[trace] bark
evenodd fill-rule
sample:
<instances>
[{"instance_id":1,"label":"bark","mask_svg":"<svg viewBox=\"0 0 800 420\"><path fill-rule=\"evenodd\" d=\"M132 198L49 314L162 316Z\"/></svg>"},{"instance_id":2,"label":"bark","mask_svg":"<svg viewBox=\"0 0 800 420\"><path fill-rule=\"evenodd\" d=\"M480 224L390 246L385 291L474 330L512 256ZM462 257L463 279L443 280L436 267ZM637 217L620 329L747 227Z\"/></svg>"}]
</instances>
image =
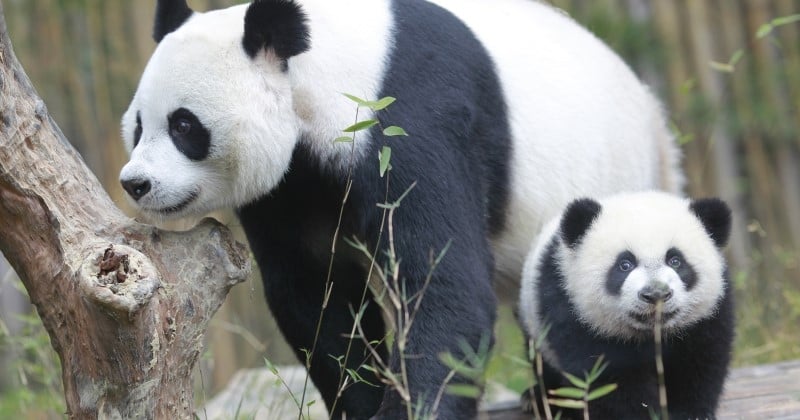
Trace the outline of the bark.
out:
<instances>
[{"instance_id":1,"label":"bark","mask_svg":"<svg viewBox=\"0 0 800 420\"><path fill-rule=\"evenodd\" d=\"M226 227L207 219L189 232L168 232L133 221L120 212L52 120L13 53L0 2L0 249L20 276L60 358L69 418L188 418L193 416L192 371L201 353L207 325L232 286L244 280L251 269L246 247L236 242Z\"/></svg>"}]
</instances>

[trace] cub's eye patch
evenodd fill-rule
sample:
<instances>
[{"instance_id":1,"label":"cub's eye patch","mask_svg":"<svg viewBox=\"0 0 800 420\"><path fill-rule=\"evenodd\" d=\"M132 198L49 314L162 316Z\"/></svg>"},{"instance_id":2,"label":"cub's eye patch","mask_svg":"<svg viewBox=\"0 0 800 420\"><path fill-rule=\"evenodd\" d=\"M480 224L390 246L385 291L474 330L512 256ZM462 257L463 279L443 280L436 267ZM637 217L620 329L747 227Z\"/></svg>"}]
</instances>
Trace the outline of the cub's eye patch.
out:
<instances>
[{"instance_id":1,"label":"cub's eye patch","mask_svg":"<svg viewBox=\"0 0 800 420\"><path fill-rule=\"evenodd\" d=\"M186 108L179 108L168 115L168 122L169 134L176 148L187 157L192 160L198 161L206 158L209 154L211 137L210 133L200 121L197 116Z\"/></svg>"},{"instance_id":2,"label":"cub's eye patch","mask_svg":"<svg viewBox=\"0 0 800 420\"><path fill-rule=\"evenodd\" d=\"M607 292L612 295L619 295L623 284L632 270L633 271L637 266L638 261L635 255L629 251L622 251L617 257L614 263L608 271L605 284Z\"/></svg>"}]
</instances>

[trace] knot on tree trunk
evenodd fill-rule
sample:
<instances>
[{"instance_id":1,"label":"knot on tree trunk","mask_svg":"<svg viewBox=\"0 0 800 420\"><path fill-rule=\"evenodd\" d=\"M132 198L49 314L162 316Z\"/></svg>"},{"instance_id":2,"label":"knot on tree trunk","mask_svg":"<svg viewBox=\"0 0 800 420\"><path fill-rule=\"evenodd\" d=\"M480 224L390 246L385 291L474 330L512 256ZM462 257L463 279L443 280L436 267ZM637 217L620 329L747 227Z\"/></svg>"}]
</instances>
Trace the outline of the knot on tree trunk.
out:
<instances>
[{"instance_id":1,"label":"knot on tree trunk","mask_svg":"<svg viewBox=\"0 0 800 420\"><path fill-rule=\"evenodd\" d=\"M92 253L81 265L79 279L80 286L85 296L96 305L120 314L125 314L130 321L139 310L147 304L152 296L161 285L160 276L150 259L138 251L128 246L111 244Z\"/></svg>"}]
</instances>

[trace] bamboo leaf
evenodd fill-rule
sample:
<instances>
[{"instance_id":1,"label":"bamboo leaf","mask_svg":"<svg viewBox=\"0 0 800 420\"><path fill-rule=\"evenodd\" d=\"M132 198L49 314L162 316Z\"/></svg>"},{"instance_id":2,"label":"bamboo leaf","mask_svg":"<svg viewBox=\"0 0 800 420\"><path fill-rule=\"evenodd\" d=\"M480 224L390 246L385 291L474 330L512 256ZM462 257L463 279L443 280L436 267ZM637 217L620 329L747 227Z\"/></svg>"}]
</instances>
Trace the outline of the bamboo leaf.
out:
<instances>
[{"instance_id":1,"label":"bamboo leaf","mask_svg":"<svg viewBox=\"0 0 800 420\"><path fill-rule=\"evenodd\" d=\"M368 120L360 121L342 130L344 132L352 132L361 131L369 128L377 124L379 122L375 119L370 119Z\"/></svg>"},{"instance_id":2,"label":"bamboo leaf","mask_svg":"<svg viewBox=\"0 0 800 420\"><path fill-rule=\"evenodd\" d=\"M774 27L771 23L766 23L761 25L758 29L756 33L756 37L760 39L761 38L763 38L771 33Z\"/></svg>"},{"instance_id":3,"label":"bamboo leaf","mask_svg":"<svg viewBox=\"0 0 800 420\"><path fill-rule=\"evenodd\" d=\"M551 398L547 401L552 405L564 408L579 409L584 409L584 402L580 400L560 399L553 399Z\"/></svg>"},{"instance_id":4,"label":"bamboo leaf","mask_svg":"<svg viewBox=\"0 0 800 420\"><path fill-rule=\"evenodd\" d=\"M557 388L559 389L548 390L549 394L561 397L565 397L573 399L582 399L584 396L584 391L583 389L567 387Z\"/></svg>"},{"instance_id":5,"label":"bamboo leaf","mask_svg":"<svg viewBox=\"0 0 800 420\"><path fill-rule=\"evenodd\" d=\"M379 158L379 172L381 177L383 177L388 169L390 168L391 150L390 146L383 146L380 153Z\"/></svg>"},{"instance_id":6,"label":"bamboo leaf","mask_svg":"<svg viewBox=\"0 0 800 420\"><path fill-rule=\"evenodd\" d=\"M355 96L350 94L344 93L343 94L344 96L356 103L360 106L368 106L370 102L361 98Z\"/></svg>"},{"instance_id":7,"label":"bamboo leaf","mask_svg":"<svg viewBox=\"0 0 800 420\"><path fill-rule=\"evenodd\" d=\"M565 377L575 386L582 389L586 389L588 388L588 384L584 381L580 379L573 375L566 372L562 372Z\"/></svg>"},{"instance_id":8,"label":"bamboo leaf","mask_svg":"<svg viewBox=\"0 0 800 420\"><path fill-rule=\"evenodd\" d=\"M800 22L800 14L792 14L794 15L789 15L776 18L771 21L772 27L777 27L797 22Z\"/></svg>"},{"instance_id":9,"label":"bamboo leaf","mask_svg":"<svg viewBox=\"0 0 800 420\"><path fill-rule=\"evenodd\" d=\"M396 101L396 98L388 96L375 101L369 102L368 107L374 111L378 111L384 109Z\"/></svg>"},{"instance_id":10,"label":"bamboo leaf","mask_svg":"<svg viewBox=\"0 0 800 420\"><path fill-rule=\"evenodd\" d=\"M730 66L735 66L741 59L744 55L744 51L741 49L737 49L732 55L729 61Z\"/></svg>"},{"instance_id":11,"label":"bamboo leaf","mask_svg":"<svg viewBox=\"0 0 800 420\"><path fill-rule=\"evenodd\" d=\"M600 387L590 392L587 397L588 402L604 396L612 392L617 388L617 384L609 384Z\"/></svg>"},{"instance_id":12,"label":"bamboo leaf","mask_svg":"<svg viewBox=\"0 0 800 420\"><path fill-rule=\"evenodd\" d=\"M477 386L465 384L452 384L447 386L447 393L452 395L469 398L476 398L480 396L481 392Z\"/></svg>"},{"instance_id":13,"label":"bamboo leaf","mask_svg":"<svg viewBox=\"0 0 800 420\"><path fill-rule=\"evenodd\" d=\"M713 69L722 72L729 73L733 73L734 69L734 67L728 63L722 63L715 61L711 60L713 61L709 61L709 66Z\"/></svg>"},{"instance_id":14,"label":"bamboo leaf","mask_svg":"<svg viewBox=\"0 0 800 420\"><path fill-rule=\"evenodd\" d=\"M348 136L340 136L342 137L338 137L332 142L337 143L351 143L353 142L353 138Z\"/></svg>"},{"instance_id":15,"label":"bamboo leaf","mask_svg":"<svg viewBox=\"0 0 800 420\"><path fill-rule=\"evenodd\" d=\"M383 130L383 134L386 136L408 136L408 135L404 129L398 126L389 126Z\"/></svg>"}]
</instances>

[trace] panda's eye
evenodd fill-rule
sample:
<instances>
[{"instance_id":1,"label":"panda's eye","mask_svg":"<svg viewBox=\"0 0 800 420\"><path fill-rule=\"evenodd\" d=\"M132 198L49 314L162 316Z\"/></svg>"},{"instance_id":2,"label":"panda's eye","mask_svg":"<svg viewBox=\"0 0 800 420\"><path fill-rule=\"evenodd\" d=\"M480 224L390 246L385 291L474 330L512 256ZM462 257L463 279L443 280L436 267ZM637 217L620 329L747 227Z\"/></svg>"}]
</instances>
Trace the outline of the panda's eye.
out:
<instances>
[{"instance_id":1,"label":"panda's eye","mask_svg":"<svg viewBox=\"0 0 800 420\"><path fill-rule=\"evenodd\" d=\"M622 259L618 264L618 268L620 271L627 272L633 270L635 266L632 262L626 259Z\"/></svg>"},{"instance_id":2,"label":"panda's eye","mask_svg":"<svg viewBox=\"0 0 800 420\"><path fill-rule=\"evenodd\" d=\"M675 269L679 268L682 264L682 263L681 259L677 256L672 256L668 261L668 265L673 268Z\"/></svg>"},{"instance_id":3,"label":"panda's eye","mask_svg":"<svg viewBox=\"0 0 800 420\"><path fill-rule=\"evenodd\" d=\"M192 127L192 123L187 119L183 118L178 118L173 124L173 131L177 134L181 135L185 135L190 132Z\"/></svg>"}]
</instances>

